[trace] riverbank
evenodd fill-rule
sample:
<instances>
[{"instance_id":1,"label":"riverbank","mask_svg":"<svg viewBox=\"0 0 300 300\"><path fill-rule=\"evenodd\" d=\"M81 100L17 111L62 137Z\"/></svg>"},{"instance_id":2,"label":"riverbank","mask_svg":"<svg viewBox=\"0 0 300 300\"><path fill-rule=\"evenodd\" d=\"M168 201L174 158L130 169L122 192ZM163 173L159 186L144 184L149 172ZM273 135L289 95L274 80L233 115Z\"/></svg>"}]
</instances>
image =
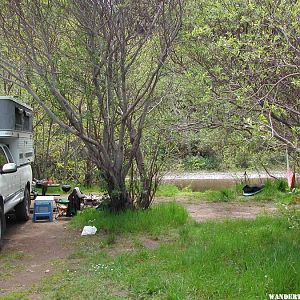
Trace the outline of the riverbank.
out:
<instances>
[{"instance_id":1,"label":"riverbank","mask_svg":"<svg viewBox=\"0 0 300 300\"><path fill-rule=\"evenodd\" d=\"M269 174L264 171L258 172L253 172L253 171L245 173L246 172L214 172L201 171L197 172L170 172L165 174L162 178L162 184L172 184L180 188L189 188L195 192L200 192L208 190L216 190L224 188L228 188L232 187L237 184L244 183L246 182L252 184L262 184L267 180L272 178L270 174L278 179L282 179L286 177L286 171L271 171Z\"/></svg>"},{"instance_id":2,"label":"riverbank","mask_svg":"<svg viewBox=\"0 0 300 300\"><path fill-rule=\"evenodd\" d=\"M206 188L204 191L196 191L192 189L190 185L181 188L180 186L173 184L168 184L164 183L160 185L156 193L156 197L167 197L175 199L185 197L192 200L218 202L222 201L225 202L243 202L249 200L262 202L269 201L286 204L293 203L300 203L300 192L298 188L293 190L293 193L289 189L286 180L268 180L264 181L264 187L260 193L250 197L243 196L243 188L245 184L233 184L228 187L221 187L221 183L213 189ZM200 179L196 184L203 183ZM185 182L187 185L188 181Z\"/></svg>"}]
</instances>

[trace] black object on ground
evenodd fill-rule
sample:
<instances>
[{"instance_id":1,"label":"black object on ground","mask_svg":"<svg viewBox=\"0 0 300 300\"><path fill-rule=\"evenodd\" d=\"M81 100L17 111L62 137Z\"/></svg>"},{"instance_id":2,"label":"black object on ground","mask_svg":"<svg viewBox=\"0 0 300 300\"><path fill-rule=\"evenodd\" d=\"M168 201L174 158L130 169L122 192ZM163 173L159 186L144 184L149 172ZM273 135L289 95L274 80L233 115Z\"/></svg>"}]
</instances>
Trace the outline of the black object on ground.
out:
<instances>
[{"instance_id":1,"label":"black object on ground","mask_svg":"<svg viewBox=\"0 0 300 300\"><path fill-rule=\"evenodd\" d=\"M243 188L243 195L246 196L251 196L256 194L262 191L264 187L264 185L245 185Z\"/></svg>"},{"instance_id":2,"label":"black object on ground","mask_svg":"<svg viewBox=\"0 0 300 300\"><path fill-rule=\"evenodd\" d=\"M78 187L75 187L71 194L69 195L68 200L70 201L68 206L67 215L69 217L73 216L77 214L77 210L80 210L80 204L83 198L85 198L85 195L81 193Z\"/></svg>"},{"instance_id":3,"label":"black object on ground","mask_svg":"<svg viewBox=\"0 0 300 300\"><path fill-rule=\"evenodd\" d=\"M62 187L61 187L64 192L69 192L71 188L71 186L69 185L62 185Z\"/></svg>"}]
</instances>

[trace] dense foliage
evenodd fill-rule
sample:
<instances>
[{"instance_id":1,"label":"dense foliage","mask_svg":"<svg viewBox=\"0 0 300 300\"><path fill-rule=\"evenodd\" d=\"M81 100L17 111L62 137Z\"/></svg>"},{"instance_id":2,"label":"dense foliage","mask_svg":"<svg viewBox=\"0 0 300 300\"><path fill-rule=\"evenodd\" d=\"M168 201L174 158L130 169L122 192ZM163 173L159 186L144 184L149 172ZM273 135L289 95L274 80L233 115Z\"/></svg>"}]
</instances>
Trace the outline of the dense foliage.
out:
<instances>
[{"instance_id":1,"label":"dense foliage","mask_svg":"<svg viewBox=\"0 0 300 300\"><path fill-rule=\"evenodd\" d=\"M159 103L160 99L154 92L169 54L180 28L182 15L182 0L162 1L102 1L66 1L48 2L36 0L26 2L12 1L1 1L0 30L1 45L0 66L3 72L1 76L5 82L11 82L23 89L39 104L50 118L67 132L77 136L84 145L85 156L95 164L106 184L111 201L110 205L111 209L117 211L134 206L145 208L150 206L157 184L157 176L158 170L156 162L159 156L158 143L151 142L143 142L143 131L151 112ZM125 183L129 176L129 184ZM159 141L159 136L153 140Z\"/></svg>"},{"instance_id":2,"label":"dense foliage","mask_svg":"<svg viewBox=\"0 0 300 300\"><path fill-rule=\"evenodd\" d=\"M122 1L116 1L115 10L108 7L85 6L83 1L59 1L55 4L37 0L24 2L2 0L0 36L2 40L0 62L1 94L18 95L34 107L35 115L35 156L34 173L37 178L53 177L60 181L78 181L86 184L99 183L100 177L106 183L110 193L126 205L128 198L147 208L156 186L155 179L159 169L212 170L234 168L284 168L284 156L286 148L297 164L299 148L299 84L300 72L299 23L300 4L296 1L237 1L221 0L214 1L194 0L185 1L181 11L178 6L181 1L162 1L165 11L160 10L160 1L145 2L129 1L122 5ZM95 14L88 22L86 16L92 10ZM133 180L126 188L125 181L126 176ZM102 23L104 15L108 23Z\"/></svg>"}]
</instances>

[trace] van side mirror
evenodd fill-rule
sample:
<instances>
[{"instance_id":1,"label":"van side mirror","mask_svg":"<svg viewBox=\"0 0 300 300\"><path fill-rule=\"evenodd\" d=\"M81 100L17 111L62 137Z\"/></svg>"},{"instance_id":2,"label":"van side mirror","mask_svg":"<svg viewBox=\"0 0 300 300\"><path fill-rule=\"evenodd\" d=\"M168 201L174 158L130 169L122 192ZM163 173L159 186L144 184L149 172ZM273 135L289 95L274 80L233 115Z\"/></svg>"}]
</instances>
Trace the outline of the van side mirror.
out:
<instances>
[{"instance_id":1,"label":"van side mirror","mask_svg":"<svg viewBox=\"0 0 300 300\"><path fill-rule=\"evenodd\" d=\"M1 171L1 174L13 173L17 171L17 165L14 163L6 163L8 164L4 164Z\"/></svg>"}]
</instances>

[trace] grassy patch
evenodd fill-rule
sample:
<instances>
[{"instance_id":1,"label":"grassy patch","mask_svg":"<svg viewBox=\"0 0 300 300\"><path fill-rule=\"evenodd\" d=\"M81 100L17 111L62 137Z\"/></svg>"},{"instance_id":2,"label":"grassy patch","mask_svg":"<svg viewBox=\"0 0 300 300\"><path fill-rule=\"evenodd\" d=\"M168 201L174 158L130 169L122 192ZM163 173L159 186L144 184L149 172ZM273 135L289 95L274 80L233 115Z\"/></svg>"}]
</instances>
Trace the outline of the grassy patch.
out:
<instances>
[{"instance_id":1,"label":"grassy patch","mask_svg":"<svg viewBox=\"0 0 300 300\"><path fill-rule=\"evenodd\" d=\"M290 229L286 216L278 217L267 217L263 216L255 220L241 220L213 221L199 224L191 223L181 225L177 230L176 237L170 241L163 243L157 248L151 249L141 246L116 256L111 256L104 251L95 240L81 239L82 243L77 245L76 253L85 253L84 257L79 254L70 260L64 271L53 275L47 279L39 290L43 299L218 299L267 299L267 293L300 293L300 238L299 229ZM136 242L137 234L127 236ZM121 247L117 242L110 247ZM164 234L168 235L167 229Z\"/></svg>"},{"instance_id":2,"label":"grassy patch","mask_svg":"<svg viewBox=\"0 0 300 300\"><path fill-rule=\"evenodd\" d=\"M286 181L282 180L277 180L273 181L269 180L265 182L265 186L262 192L254 196L253 199L258 200L274 201L284 203L288 203L292 201L295 197L299 197L300 194L299 189L296 189L292 192L290 192Z\"/></svg>"},{"instance_id":3,"label":"grassy patch","mask_svg":"<svg viewBox=\"0 0 300 300\"><path fill-rule=\"evenodd\" d=\"M174 185L167 184L163 184L159 186L156 196L159 197L187 197L191 199L196 199L210 201L221 201L225 202L232 201L241 201L250 199L256 201L271 201L283 203L287 203L295 201L295 199L300 203L300 192L299 188L296 189L291 193L288 188L286 181L282 180L269 180L264 183L265 186L262 192L250 197L246 197L242 195L243 191L242 190L244 184L238 184L229 188L225 188L218 190L209 190L201 192L193 192L190 188L186 187L181 189Z\"/></svg>"},{"instance_id":4,"label":"grassy patch","mask_svg":"<svg viewBox=\"0 0 300 300\"><path fill-rule=\"evenodd\" d=\"M2 280L6 279L11 276L14 272L16 272L21 269L22 269L22 265L18 262L21 260L25 258L26 258L26 254L22 251L17 251L5 250L7 251L2 251L0 257L0 270L1 268L0 276L0 280ZM1 286L0 289L1 291Z\"/></svg>"},{"instance_id":5,"label":"grassy patch","mask_svg":"<svg viewBox=\"0 0 300 300\"><path fill-rule=\"evenodd\" d=\"M288 229L283 219L261 218L255 221L239 221L211 222L203 224L188 226L180 231L180 239L173 243L164 245L154 251L142 250L134 254L120 256L116 261L116 268L119 272L113 273L112 277L116 280L123 276L127 283L137 296L147 299L258 299L265 299L267 293L285 293L300 292L300 259L298 255L300 248L300 242L299 233Z\"/></svg>"},{"instance_id":6,"label":"grassy patch","mask_svg":"<svg viewBox=\"0 0 300 300\"><path fill-rule=\"evenodd\" d=\"M187 187L181 189L174 185L170 184L164 184L160 185L156 194L157 197L186 197L194 199L199 199L211 201L229 201L236 200L241 193L242 185L236 185L231 188L216 190L209 190L201 192L194 192L191 188Z\"/></svg>"},{"instance_id":7,"label":"grassy patch","mask_svg":"<svg viewBox=\"0 0 300 300\"><path fill-rule=\"evenodd\" d=\"M130 210L116 215L106 211L98 211L94 209L87 209L85 210L75 218L72 218L71 225L78 228L81 228L86 225L96 226L100 230L111 234L114 233L138 233L159 234L169 228L175 228L186 223L188 218L188 214L184 208L174 203L167 203L165 204L157 205L145 210ZM114 240L113 236L106 242L110 243Z\"/></svg>"},{"instance_id":8,"label":"grassy patch","mask_svg":"<svg viewBox=\"0 0 300 300\"><path fill-rule=\"evenodd\" d=\"M227 202L236 200L240 200L239 199L241 193L240 190L242 188L241 185L237 185L231 188L226 188L218 190L210 190L202 192L199 198L204 200L213 201L220 201Z\"/></svg>"},{"instance_id":9,"label":"grassy patch","mask_svg":"<svg viewBox=\"0 0 300 300\"><path fill-rule=\"evenodd\" d=\"M6 296L2 296L1 299L4 300L26 300L28 299L27 294L28 293L24 293L14 292Z\"/></svg>"},{"instance_id":10,"label":"grassy patch","mask_svg":"<svg viewBox=\"0 0 300 300\"><path fill-rule=\"evenodd\" d=\"M160 184L156 193L156 196L161 197L174 197L179 196L180 192L181 192L179 188L176 186L172 184Z\"/></svg>"},{"instance_id":11,"label":"grassy patch","mask_svg":"<svg viewBox=\"0 0 300 300\"><path fill-rule=\"evenodd\" d=\"M86 194L93 193L97 193L106 192L106 191L103 187L96 185L94 185L90 187L85 186L78 184L80 185L74 185L73 187L79 186L78 187L80 188L81 192L85 193Z\"/></svg>"}]
</instances>

